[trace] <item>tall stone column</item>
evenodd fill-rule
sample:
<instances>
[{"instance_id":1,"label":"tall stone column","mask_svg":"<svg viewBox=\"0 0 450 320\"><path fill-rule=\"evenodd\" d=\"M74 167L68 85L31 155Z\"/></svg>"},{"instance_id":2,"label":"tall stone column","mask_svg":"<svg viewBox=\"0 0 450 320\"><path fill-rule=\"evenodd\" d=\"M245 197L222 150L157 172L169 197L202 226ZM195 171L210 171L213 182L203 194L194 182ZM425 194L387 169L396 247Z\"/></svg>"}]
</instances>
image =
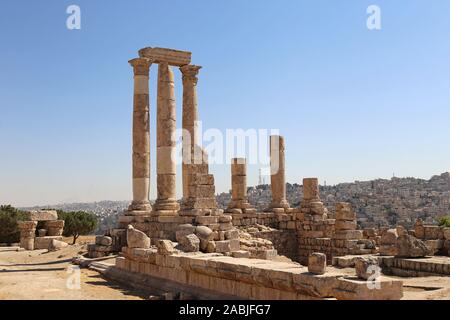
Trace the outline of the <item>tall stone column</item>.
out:
<instances>
[{"instance_id":1,"label":"tall stone column","mask_svg":"<svg viewBox=\"0 0 450 320\"><path fill-rule=\"evenodd\" d=\"M289 204L286 198L285 165L285 148L284 137L277 135L271 135L270 138L270 154L271 176L271 184L272 200L270 208L282 208L284 209L289 208Z\"/></svg>"},{"instance_id":2,"label":"tall stone column","mask_svg":"<svg viewBox=\"0 0 450 320\"><path fill-rule=\"evenodd\" d=\"M198 145L198 115L197 92L196 88L198 80L197 75L202 66L186 65L179 68L182 73L183 87L183 99L182 124L183 132L182 155L183 159L182 170L183 198L185 200L189 198L189 179L191 164L200 164L202 161L202 153Z\"/></svg>"},{"instance_id":3,"label":"tall stone column","mask_svg":"<svg viewBox=\"0 0 450 320\"><path fill-rule=\"evenodd\" d=\"M157 116L157 199L154 206L154 210L156 214L176 214L179 209L179 205L176 199L176 142L175 138L176 122L176 110L174 86L174 76L172 71L166 62L159 63L158 71Z\"/></svg>"},{"instance_id":4,"label":"tall stone column","mask_svg":"<svg viewBox=\"0 0 450 320\"><path fill-rule=\"evenodd\" d=\"M129 61L133 68L134 72L134 88L133 111L133 151L132 158L133 166L132 170L133 182L133 200L129 208L127 214L131 215L146 214L152 210L149 200L150 176L150 141L149 118L149 69L152 62L145 58L137 58Z\"/></svg>"}]
</instances>

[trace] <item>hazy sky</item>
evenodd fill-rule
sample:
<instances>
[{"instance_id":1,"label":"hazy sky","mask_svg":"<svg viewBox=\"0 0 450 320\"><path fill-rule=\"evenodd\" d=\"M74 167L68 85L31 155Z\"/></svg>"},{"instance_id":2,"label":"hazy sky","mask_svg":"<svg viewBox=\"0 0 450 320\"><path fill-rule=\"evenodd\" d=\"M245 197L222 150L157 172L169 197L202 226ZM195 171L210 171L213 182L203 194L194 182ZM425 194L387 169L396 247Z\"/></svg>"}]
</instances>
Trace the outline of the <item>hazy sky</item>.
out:
<instances>
[{"instance_id":1,"label":"hazy sky","mask_svg":"<svg viewBox=\"0 0 450 320\"><path fill-rule=\"evenodd\" d=\"M33 1L3 0L0 12L0 202L19 206L81 201L131 199L131 162L132 70L127 61L137 55L137 50L148 45L193 51L193 64L201 65L198 88L200 114L204 128L279 129L286 141L286 181L300 183L303 177L317 177L328 184L393 176L413 176L427 178L450 169L450 2L446 0L423 1L413 0L347 0L273 1L251 0L103 1L59 0ZM155 197L155 129L156 65L151 68L152 189L151 198ZM211 166L211 172L215 174L217 191L227 191L230 187L229 164ZM70 30L66 28L67 8L71 3L81 7L81 30ZM367 30L367 6L375 4L381 8L381 30ZM175 68L179 127L181 123L181 75ZM251 166L248 173L250 186L258 181L258 166Z\"/></svg>"}]
</instances>

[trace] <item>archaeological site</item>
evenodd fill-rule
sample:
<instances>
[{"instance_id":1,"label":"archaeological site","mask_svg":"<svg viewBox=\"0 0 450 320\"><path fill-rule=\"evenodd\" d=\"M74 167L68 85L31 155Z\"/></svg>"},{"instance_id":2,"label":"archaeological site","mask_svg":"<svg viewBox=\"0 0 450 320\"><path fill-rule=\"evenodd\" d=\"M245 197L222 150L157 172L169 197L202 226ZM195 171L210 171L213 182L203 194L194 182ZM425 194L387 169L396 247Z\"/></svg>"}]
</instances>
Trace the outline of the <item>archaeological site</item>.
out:
<instances>
[{"instance_id":1,"label":"archaeological site","mask_svg":"<svg viewBox=\"0 0 450 320\"><path fill-rule=\"evenodd\" d=\"M280 1L241 0L25 1L1 1L0 113L0 313L6 320L9 306L14 317L80 317L123 318L136 317L178 319L286 319L310 313L312 317L363 316L390 317L389 305L405 319L421 310L430 318L433 311L445 313L450 299L450 49L450 1L401 0L389 1L284 0Z\"/></svg>"},{"instance_id":2,"label":"archaeological site","mask_svg":"<svg viewBox=\"0 0 450 320\"><path fill-rule=\"evenodd\" d=\"M100 272L103 277L144 290L152 290L159 299L188 299L317 300L401 300L416 291L441 292L449 298L450 254L450 228L424 224L419 218L412 230L399 225L395 228L358 228L356 213L349 202L335 202L332 216L320 198L318 177L305 177L302 182L303 196L298 207L291 207L286 199L285 157L289 157L289 142L280 135L272 135L267 143L270 151L271 175L270 179L271 201L265 210L258 210L249 203L247 195L247 162L245 158L233 158L228 169L231 183L231 199L225 210L217 208L214 176L209 171L208 156L198 143L199 107L197 101L197 84L201 67L191 64L191 52L153 47L140 49L137 57L129 61L134 74L134 89L132 139L132 201L128 209L119 216L117 226L96 237L95 243L88 244L87 253L74 259L74 263ZM30 212L30 221L20 223L21 237L20 247L28 250L59 246L61 224L50 211ZM177 126L174 74L178 69L182 76L182 106L181 125L183 129L182 199L178 201L176 195L175 130ZM149 103L149 68L157 68L157 83L156 128L150 128L150 120L153 110ZM156 166L157 198L153 203L149 200L150 179L150 154L156 152ZM39 230L39 237L34 237L37 221L47 220L45 230ZM426 285L428 279L446 279L441 286ZM151 149L149 136L155 132L157 145Z\"/></svg>"}]
</instances>

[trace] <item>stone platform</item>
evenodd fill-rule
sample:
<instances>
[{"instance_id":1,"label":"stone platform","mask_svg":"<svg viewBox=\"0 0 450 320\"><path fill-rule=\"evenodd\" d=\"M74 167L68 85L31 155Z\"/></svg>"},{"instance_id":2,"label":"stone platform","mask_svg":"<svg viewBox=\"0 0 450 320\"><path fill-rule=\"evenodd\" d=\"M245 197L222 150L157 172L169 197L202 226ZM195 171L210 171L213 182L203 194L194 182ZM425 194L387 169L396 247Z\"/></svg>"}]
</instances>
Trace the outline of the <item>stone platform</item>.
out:
<instances>
[{"instance_id":1,"label":"stone platform","mask_svg":"<svg viewBox=\"0 0 450 320\"><path fill-rule=\"evenodd\" d=\"M317 299L341 299L345 300L362 299L375 299L388 300L399 299L403 296L402 282L385 277L379 279L380 289L370 289L366 281L358 280L355 275L332 267L328 268L326 273L322 275L315 275L308 272L307 268L295 263L281 262L255 259L235 258L218 254L190 253L178 253L170 255L163 255L158 253L156 248L144 249L134 249L124 248L122 257L117 258L116 265L108 270L105 275L117 280L139 285L145 285L151 287L160 287L163 283L165 288L170 287L172 291L192 293L198 298L209 299L253 299L257 300L266 299L296 300Z\"/></svg>"},{"instance_id":2,"label":"stone platform","mask_svg":"<svg viewBox=\"0 0 450 320\"><path fill-rule=\"evenodd\" d=\"M438 276L450 276L450 257L440 256L431 256L433 257L417 258L407 258L385 257L380 257L383 269L383 272L397 276L408 277Z\"/></svg>"}]
</instances>

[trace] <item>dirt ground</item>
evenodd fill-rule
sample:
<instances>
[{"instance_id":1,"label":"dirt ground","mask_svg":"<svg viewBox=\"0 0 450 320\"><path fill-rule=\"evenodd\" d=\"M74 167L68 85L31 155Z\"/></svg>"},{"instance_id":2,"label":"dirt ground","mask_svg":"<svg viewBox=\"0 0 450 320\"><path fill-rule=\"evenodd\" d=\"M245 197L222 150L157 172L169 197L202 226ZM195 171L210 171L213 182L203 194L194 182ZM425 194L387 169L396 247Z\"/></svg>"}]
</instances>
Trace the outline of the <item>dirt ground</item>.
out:
<instances>
[{"instance_id":1,"label":"dirt ground","mask_svg":"<svg viewBox=\"0 0 450 320\"><path fill-rule=\"evenodd\" d=\"M11 251L6 248L0 248L0 300L30 300L34 299L55 300L138 300L147 299L150 294L104 279L98 272L86 269L79 269L71 264L72 258L87 250L85 244L93 240L88 237L79 239L77 244L56 252L47 252L47 250L23 251ZM404 281L404 300L423 299L427 300L442 299L450 300L450 277L428 277L410 278L392 277ZM70 244L72 239L64 239ZM354 273L353 268L347 272Z\"/></svg>"},{"instance_id":2,"label":"dirt ground","mask_svg":"<svg viewBox=\"0 0 450 320\"><path fill-rule=\"evenodd\" d=\"M71 261L84 247L80 244L55 252L47 253L47 250L24 251L19 252L11 251L6 251L0 248L0 300L30 300L34 299L55 300L139 300L148 297L146 293L125 287L114 282L103 279L98 272L86 269L73 269Z\"/></svg>"}]
</instances>

